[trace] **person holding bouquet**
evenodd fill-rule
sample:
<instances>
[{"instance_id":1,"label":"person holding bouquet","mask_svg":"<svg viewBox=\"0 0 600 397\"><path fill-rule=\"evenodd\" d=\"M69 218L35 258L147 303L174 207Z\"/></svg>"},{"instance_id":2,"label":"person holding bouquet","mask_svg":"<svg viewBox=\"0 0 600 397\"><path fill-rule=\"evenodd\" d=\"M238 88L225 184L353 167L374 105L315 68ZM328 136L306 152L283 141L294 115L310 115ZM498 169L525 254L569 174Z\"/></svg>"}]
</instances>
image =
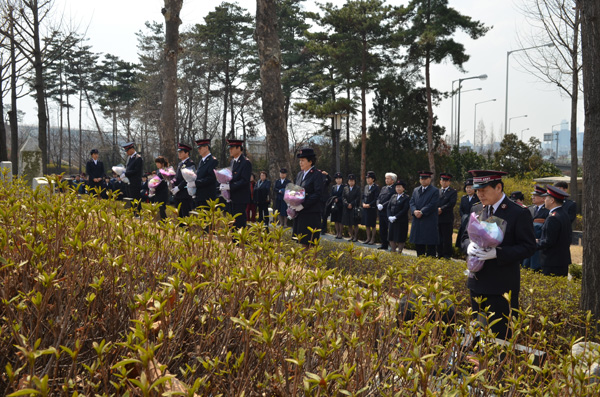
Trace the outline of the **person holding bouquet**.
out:
<instances>
[{"instance_id":1,"label":"person holding bouquet","mask_svg":"<svg viewBox=\"0 0 600 397\"><path fill-rule=\"evenodd\" d=\"M468 278L467 286L470 292L472 310L482 314L487 306L487 312L491 315L489 322L500 320L490 327L498 338L506 339L510 338L511 334L508 328L508 318L511 314L511 309L518 309L519 305L520 275L520 262L524 259L531 256L536 249L536 244L532 216L528 209L524 208L510 200L503 191L504 185L501 177L507 174L501 171L485 170L472 170L468 172L473 175L473 186L481 202L472 207L472 211L479 215L479 220L483 221L492 216L499 218L506 223L502 242L495 248L484 248L471 241L467 230L462 236L462 247L464 252L480 260L484 261L481 269L474 273L473 277ZM503 297L504 293L510 293L510 303ZM484 299L480 305L477 300Z\"/></svg>"},{"instance_id":2,"label":"person holding bouquet","mask_svg":"<svg viewBox=\"0 0 600 397\"><path fill-rule=\"evenodd\" d=\"M312 148L301 148L297 155L301 171L297 175L295 184L305 189L305 198L302 204L296 211L296 215L293 225L293 235L298 237L298 242L307 248L310 243L313 243L320 238L320 232L312 232L307 228L317 229L321 228L322 198L324 186L324 177L320 170L315 168L316 158L316 154Z\"/></svg>"},{"instance_id":3,"label":"person holding bouquet","mask_svg":"<svg viewBox=\"0 0 600 397\"><path fill-rule=\"evenodd\" d=\"M210 139L195 140L201 160L197 168L196 173L195 185L197 189L196 192L195 207L200 207L207 206L208 200L216 200L217 196L217 182L214 170L215 170L218 165L218 160L211 154L210 143L211 143Z\"/></svg>"},{"instance_id":4,"label":"person holding bouquet","mask_svg":"<svg viewBox=\"0 0 600 397\"><path fill-rule=\"evenodd\" d=\"M151 198L152 202L160 203L159 211L161 220L166 219L166 207L169 202L170 198L169 187L169 182L161 170L165 169L169 166L168 162L166 158L162 156L158 156L155 160L155 163L158 170L155 177L151 179L157 178L161 181L154 188L154 194Z\"/></svg>"},{"instance_id":5,"label":"person holding bouquet","mask_svg":"<svg viewBox=\"0 0 600 397\"><path fill-rule=\"evenodd\" d=\"M251 202L250 178L252 173L252 163L244 156L243 151L244 140L227 140L230 156L232 158L231 167L232 179L227 183L221 183L219 189L223 192L228 191L230 199L227 206L227 211L233 216L238 215L235 219L234 227L238 228L247 226L246 210L247 204Z\"/></svg>"},{"instance_id":6,"label":"person holding bouquet","mask_svg":"<svg viewBox=\"0 0 600 397\"><path fill-rule=\"evenodd\" d=\"M409 202L410 198L405 194L406 184L403 180L397 180L393 185L395 193L388 202L386 210L387 219L389 223L388 234L388 239L392 252L402 253L408 233L408 222Z\"/></svg>"},{"instance_id":7,"label":"person holding bouquet","mask_svg":"<svg viewBox=\"0 0 600 397\"><path fill-rule=\"evenodd\" d=\"M123 147L127 155L127 160L124 173L120 175L122 180L126 178L128 180L129 184L126 189L125 197L133 201L137 200L137 204L133 204L137 214L141 206L141 193L143 169L143 159L136 151L134 142L124 143Z\"/></svg>"},{"instance_id":8,"label":"person holding bouquet","mask_svg":"<svg viewBox=\"0 0 600 397\"><path fill-rule=\"evenodd\" d=\"M186 187L188 184L182 173L184 169L195 169L195 165L189 155L192 148L186 144L179 143L177 153L180 161L177 167L176 175L174 183L174 186L171 191L174 197L174 206L179 209L179 217L182 218L187 217L192 209L192 197Z\"/></svg>"}]
</instances>

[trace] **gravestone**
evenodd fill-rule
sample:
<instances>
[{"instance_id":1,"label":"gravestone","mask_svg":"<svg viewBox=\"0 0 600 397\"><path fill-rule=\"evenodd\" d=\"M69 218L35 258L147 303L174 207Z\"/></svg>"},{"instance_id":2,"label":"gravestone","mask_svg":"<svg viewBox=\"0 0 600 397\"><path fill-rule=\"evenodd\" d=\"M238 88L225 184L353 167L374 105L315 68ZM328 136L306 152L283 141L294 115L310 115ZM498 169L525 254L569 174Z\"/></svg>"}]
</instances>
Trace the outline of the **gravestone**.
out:
<instances>
[{"instance_id":1,"label":"gravestone","mask_svg":"<svg viewBox=\"0 0 600 397\"><path fill-rule=\"evenodd\" d=\"M4 179L5 177L8 181L12 180L12 163L9 161L3 161L1 162L0 163L0 179Z\"/></svg>"},{"instance_id":2,"label":"gravestone","mask_svg":"<svg viewBox=\"0 0 600 397\"><path fill-rule=\"evenodd\" d=\"M19 176L23 178L27 183L31 184L34 178L43 176L42 159L42 153L39 147L37 138L29 136L21 148L19 154Z\"/></svg>"}]
</instances>

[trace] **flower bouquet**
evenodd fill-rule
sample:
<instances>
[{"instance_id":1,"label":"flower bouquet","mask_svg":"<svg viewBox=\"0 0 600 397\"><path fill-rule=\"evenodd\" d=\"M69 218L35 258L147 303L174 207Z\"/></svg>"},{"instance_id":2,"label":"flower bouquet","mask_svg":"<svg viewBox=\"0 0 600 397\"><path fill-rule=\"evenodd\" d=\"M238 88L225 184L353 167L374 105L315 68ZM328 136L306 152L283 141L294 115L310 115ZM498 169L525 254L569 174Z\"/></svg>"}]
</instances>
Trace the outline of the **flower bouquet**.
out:
<instances>
[{"instance_id":1,"label":"flower bouquet","mask_svg":"<svg viewBox=\"0 0 600 397\"><path fill-rule=\"evenodd\" d=\"M121 176L121 181L127 184L129 184L130 183L128 178L124 176L123 176L126 170L126 167L121 164L118 165L114 166L113 165L112 169L120 178Z\"/></svg>"},{"instance_id":2,"label":"flower bouquet","mask_svg":"<svg viewBox=\"0 0 600 397\"><path fill-rule=\"evenodd\" d=\"M229 184L232 178L232 171L231 167L226 167L218 170L214 170L217 182L221 184ZM229 203L231 197L230 190L221 190L221 194L224 199Z\"/></svg>"},{"instance_id":3,"label":"flower bouquet","mask_svg":"<svg viewBox=\"0 0 600 397\"><path fill-rule=\"evenodd\" d=\"M485 220L480 220L478 216L474 213L471 213L468 224L467 229L470 241L475 243L481 248L485 250L499 246L503 241L506 229L506 221L495 216L492 216ZM476 272L481 270L485 261L477 258L477 257L469 255L467 259L467 266L469 273L469 277L474 277Z\"/></svg>"},{"instance_id":4,"label":"flower bouquet","mask_svg":"<svg viewBox=\"0 0 600 397\"><path fill-rule=\"evenodd\" d=\"M297 216L297 212L303 209L303 203L305 199L305 189L295 184L289 183L285 189L284 196L284 200L288 205L287 214L289 219L293 219Z\"/></svg>"},{"instance_id":5,"label":"flower bouquet","mask_svg":"<svg viewBox=\"0 0 600 397\"><path fill-rule=\"evenodd\" d=\"M159 185L162 181L158 176L155 176L148 180L149 195L148 193L149 198L150 197L153 197L155 194L155 190Z\"/></svg>"},{"instance_id":6,"label":"flower bouquet","mask_svg":"<svg viewBox=\"0 0 600 397\"><path fill-rule=\"evenodd\" d=\"M181 171L184 179L187 183L187 186L188 194L193 197L194 196L196 192L196 188L195 184L196 174L193 168L183 168Z\"/></svg>"},{"instance_id":7,"label":"flower bouquet","mask_svg":"<svg viewBox=\"0 0 600 397\"><path fill-rule=\"evenodd\" d=\"M161 168L159 171L161 174L169 184L169 189L172 189L174 184L176 173L173 167L170 167L166 168Z\"/></svg>"}]
</instances>

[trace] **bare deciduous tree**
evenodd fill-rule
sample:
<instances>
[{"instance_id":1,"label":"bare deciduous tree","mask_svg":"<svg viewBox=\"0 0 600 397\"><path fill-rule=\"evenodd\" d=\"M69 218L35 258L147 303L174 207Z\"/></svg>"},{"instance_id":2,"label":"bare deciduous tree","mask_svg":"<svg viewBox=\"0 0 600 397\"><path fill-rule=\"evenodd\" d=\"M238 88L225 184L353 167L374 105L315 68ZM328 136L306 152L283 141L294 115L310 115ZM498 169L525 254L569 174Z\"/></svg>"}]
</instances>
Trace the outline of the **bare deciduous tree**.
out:
<instances>
[{"instance_id":1,"label":"bare deciduous tree","mask_svg":"<svg viewBox=\"0 0 600 397\"><path fill-rule=\"evenodd\" d=\"M577 144L577 108L580 85L580 75L582 67L581 56L581 42L580 31L581 25L580 10L575 0L524 0L521 10L528 21L529 32L524 32L519 35L522 47L534 47L541 46L533 51L524 52L526 61L533 69L533 73L547 83L557 86L563 94L567 95L571 100L570 140L571 154L571 174L570 193L576 200L577 194L577 173L578 167ZM547 43L551 46L542 46Z\"/></svg>"}]
</instances>

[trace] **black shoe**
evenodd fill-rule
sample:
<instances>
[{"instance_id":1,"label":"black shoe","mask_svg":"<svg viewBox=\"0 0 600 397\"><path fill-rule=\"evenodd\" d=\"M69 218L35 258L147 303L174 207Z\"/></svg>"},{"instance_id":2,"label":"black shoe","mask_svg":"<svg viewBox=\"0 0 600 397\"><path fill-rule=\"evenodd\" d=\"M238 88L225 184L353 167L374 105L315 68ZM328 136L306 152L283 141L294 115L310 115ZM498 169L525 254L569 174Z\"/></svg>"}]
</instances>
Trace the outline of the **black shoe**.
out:
<instances>
[{"instance_id":1,"label":"black shoe","mask_svg":"<svg viewBox=\"0 0 600 397\"><path fill-rule=\"evenodd\" d=\"M380 246L379 248L378 246L378 249L383 250L388 250L388 247L384 246Z\"/></svg>"}]
</instances>

